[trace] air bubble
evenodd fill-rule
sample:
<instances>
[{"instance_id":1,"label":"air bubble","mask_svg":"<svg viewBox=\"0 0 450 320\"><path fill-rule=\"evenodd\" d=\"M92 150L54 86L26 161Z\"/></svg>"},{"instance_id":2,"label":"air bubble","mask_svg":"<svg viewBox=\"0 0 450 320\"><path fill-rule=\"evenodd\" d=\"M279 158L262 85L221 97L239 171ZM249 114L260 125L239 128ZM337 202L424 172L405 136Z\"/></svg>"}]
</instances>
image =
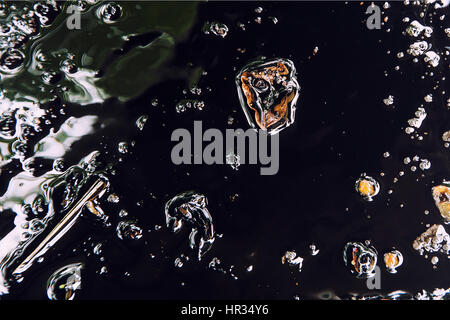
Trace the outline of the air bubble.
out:
<instances>
[{"instance_id":1,"label":"air bubble","mask_svg":"<svg viewBox=\"0 0 450 320\"><path fill-rule=\"evenodd\" d=\"M357 278L369 278L375 276L375 269L377 262L377 253L375 249L359 242L348 242L344 248L343 257L345 265L349 268L352 273L356 274Z\"/></svg>"},{"instance_id":2,"label":"air bubble","mask_svg":"<svg viewBox=\"0 0 450 320\"><path fill-rule=\"evenodd\" d=\"M143 231L138 225L137 227L136 221L132 220L127 220L129 221L122 221L118 223L116 230L117 236L122 240L126 239L131 240L137 240L143 237Z\"/></svg>"},{"instance_id":3,"label":"air bubble","mask_svg":"<svg viewBox=\"0 0 450 320\"><path fill-rule=\"evenodd\" d=\"M116 22L121 18L123 9L122 8L119 4L112 2L105 4L100 7L97 12L97 15L104 23L111 24Z\"/></svg>"},{"instance_id":4,"label":"air bubble","mask_svg":"<svg viewBox=\"0 0 450 320\"><path fill-rule=\"evenodd\" d=\"M387 271L391 273L395 273L397 272L397 268L402 265L403 261L403 255L397 250L393 250L389 252L384 254L384 261Z\"/></svg>"},{"instance_id":5,"label":"air bubble","mask_svg":"<svg viewBox=\"0 0 450 320\"><path fill-rule=\"evenodd\" d=\"M72 300L75 298L76 292L81 289L81 271L85 266L81 263L74 263L61 268L56 271L50 277L47 282L47 295L50 300Z\"/></svg>"},{"instance_id":6,"label":"air bubble","mask_svg":"<svg viewBox=\"0 0 450 320\"><path fill-rule=\"evenodd\" d=\"M204 26L203 27L203 31L205 34L209 34L211 33L213 34L221 37L224 38L227 36L229 30L227 26L225 24L215 21L211 22L206 22Z\"/></svg>"},{"instance_id":7,"label":"air bubble","mask_svg":"<svg viewBox=\"0 0 450 320\"><path fill-rule=\"evenodd\" d=\"M380 187L378 183L375 179L371 177L366 175L363 173L360 178L356 181L355 186L356 191L367 201L372 201L374 196L375 196L379 193Z\"/></svg>"}]
</instances>

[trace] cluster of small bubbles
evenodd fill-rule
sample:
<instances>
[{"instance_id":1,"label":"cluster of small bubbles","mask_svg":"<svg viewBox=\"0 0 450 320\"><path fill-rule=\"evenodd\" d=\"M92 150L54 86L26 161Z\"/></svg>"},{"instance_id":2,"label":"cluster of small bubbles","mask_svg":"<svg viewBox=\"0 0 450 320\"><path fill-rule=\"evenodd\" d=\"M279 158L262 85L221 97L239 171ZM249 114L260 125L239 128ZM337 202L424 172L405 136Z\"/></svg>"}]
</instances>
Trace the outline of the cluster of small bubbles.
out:
<instances>
[{"instance_id":1,"label":"cluster of small bubbles","mask_svg":"<svg viewBox=\"0 0 450 320\"><path fill-rule=\"evenodd\" d=\"M175 267L179 268L183 267L183 262L180 258L176 258L174 262Z\"/></svg>"},{"instance_id":2,"label":"cluster of small bubbles","mask_svg":"<svg viewBox=\"0 0 450 320\"><path fill-rule=\"evenodd\" d=\"M281 258L282 265L286 263L291 266L295 266L298 267L299 271L301 271L304 259L300 256L299 257L295 251L286 251L284 255Z\"/></svg>"},{"instance_id":3,"label":"cluster of small bubbles","mask_svg":"<svg viewBox=\"0 0 450 320\"><path fill-rule=\"evenodd\" d=\"M215 257L209 262L208 267L211 269L217 271L225 272L223 268L221 266L221 260L219 258Z\"/></svg>"},{"instance_id":4,"label":"cluster of small bubbles","mask_svg":"<svg viewBox=\"0 0 450 320\"><path fill-rule=\"evenodd\" d=\"M448 300L448 296L450 293L450 288L446 289L440 288L436 288L431 292L429 292L425 290L423 290L415 295L415 299L418 300Z\"/></svg>"},{"instance_id":5,"label":"cluster of small bubbles","mask_svg":"<svg viewBox=\"0 0 450 320\"><path fill-rule=\"evenodd\" d=\"M129 149L129 144L126 142L119 142L118 147L118 151L123 154L124 154L128 153Z\"/></svg>"},{"instance_id":6,"label":"cluster of small bubbles","mask_svg":"<svg viewBox=\"0 0 450 320\"><path fill-rule=\"evenodd\" d=\"M415 155L412 159L410 157L406 157L403 159L403 163L406 165L410 164L412 161L417 163L418 162L419 162L418 167L422 170L427 170L431 168L431 163L428 159L422 158L422 160L419 156ZM416 165L412 165L410 169L412 170L410 171L415 171L417 170L417 166Z\"/></svg>"},{"instance_id":7,"label":"cluster of small bubbles","mask_svg":"<svg viewBox=\"0 0 450 320\"><path fill-rule=\"evenodd\" d=\"M406 30L407 34L408 34L413 37L418 37L423 31L423 35L427 37L431 37L433 30L431 27L425 26L424 26L421 24L416 20L415 20L410 23Z\"/></svg>"},{"instance_id":8,"label":"cluster of small bubbles","mask_svg":"<svg viewBox=\"0 0 450 320\"><path fill-rule=\"evenodd\" d=\"M245 31L246 30L245 25L244 23L240 22L238 22L237 24L237 28L238 26L241 30Z\"/></svg>"},{"instance_id":9,"label":"cluster of small bubbles","mask_svg":"<svg viewBox=\"0 0 450 320\"><path fill-rule=\"evenodd\" d=\"M440 57L436 52L432 51L429 51L425 53L424 61L429 64L429 65L433 67L437 67L439 65Z\"/></svg>"},{"instance_id":10,"label":"cluster of small bubbles","mask_svg":"<svg viewBox=\"0 0 450 320\"><path fill-rule=\"evenodd\" d=\"M6 17L0 26L0 48L4 49L0 57L0 71L7 74L16 73L22 69L25 58L25 54L19 49L23 49L25 43L38 37L41 26L47 26L52 23L56 16L60 6L56 2L50 3L39 2L31 5L27 3L21 4L12 4L8 6L6 3L2 4L0 10L0 16Z\"/></svg>"},{"instance_id":11,"label":"cluster of small bubbles","mask_svg":"<svg viewBox=\"0 0 450 320\"><path fill-rule=\"evenodd\" d=\"M194 95L201 95L202 91L202 89L196 86L192 86L189 90L190 93ZM183 93L185 94L188 92L185 90L183 90Z\"/></svg>"},{"instance_id":12,"label":"cluster of small bubbles","mask_svg":"<svg viewBox=\"0 0 450 320\"><path fill-rule=\"evenodd\" d=\"M389 106L393 104L394 102L394 96L390 95L387 98L383 99L384 104L387 106Z\"/></svg>"},{"instance_id":13,"label":"cluster of small bubbles","mask_svg":"<svg viewBox=\"0 0 450 320\"><path fill-rule=\"evenodd\" d=\"M411 44L410 45L407 51L407 53L411 55L416 57L422 55L428 50L429 46L429 44L425 41L419 41Z\"/></svg>"},{"instance_id":14,"label":"cluster of small bubbles","mask_svg":"<svg viewBox=\"0 0 450 320\"><path fill-rule=\"evenodd\" d=\"M314 256L318 254L319 253L319 249L318 248L315 244L312 244L309 246L311 255Z\"/></svg>"},{"instance_id":15,"label":"cluster of small bubbles","mask_svg":"<svg viewBox=\"0 0 450 320\"><path fill-rule=\"evenodd\" d=\"M240 161L240 157L239 155L234 153L235 152L229 152L226 156L226 164L230 165L234 170L238 170L238 168L241 164Z\"/></svg>"},{"instance_id":16,"label":"cluster of small bubbles","mask_svg":"<svg viewBox=\"0 0 450 320\"><path fill-rule=\"evenodd\" d=\"M429 94L425 96L424 99L425 102L429 103L433 101L433 97L432 94Z\"/></svg>"},{"instance_id":17,"label":"cluster of small bubbles","mask_svg":"<svg viewBox=\"0 0 450 320\"><path fill-rule=\"evenodd\" d=\"M444 146L448 148L449 147L450 139L450 130L447 131L442 134L442 139L444 142Z\"/></svg>"},{"instance_id":18,"label":"cluster of small bubbles","mask_svg":"<svg viewBox=\"0 0 450 320\"><path fill-rule=\"evenodd\" d=\"M415 117L410 119L407 121L409 126L405 128L405 132L409 135L415 132L415 127L416 129L420 128L424 119L426 118L427 114L424 108L423 107L419 107L415 113ZM420 140L424 139L422 138L424 137L416 135L419 139ZM412 139L415 136L411 136Z\"/></svg>"},{"instance_id":19,"label":"cluster of small bubbles","mask_svg":"<svg viewBox=\"0 0 450 320\"><path fill-rule=\"evenodd\" d=\"M108 202L113 203L118 203L120 199L119 198L117 195L118 194L113 193L109 195L107 199Z\"/></svg>"},{"instance_id":20,"label":"cluster of small bubbles","mask_svg":"<svg viewBox=\"0 0 450 320\"><path fill-rule=\"evenodd\" d=\"M175 267L179 268L183 267L185 263L189 261L189 257L183 254L181 254L180 257L177 257L174 262Z\"/></svg>"},{"instance_id":21,"label":"cluster of small bubbles","mask_svg":"<svg viewBox=\"0 0 450 320\"><path fill-rule=\"evenodd\" d=\"M76 66L75 62L69 59L68 59L61 61L60 69L66 74L73 74L77 72L78 71L78 67Z\"/></svg>"},{"instance_id":22,"label":"cluster of small bubbles","mask_svg":"<svg viewBox=\"0 0 450 320\"><path fill-rule=\"evenodd\" d=\"M148 119L148 116L147 115L143 115L139 117L136 121L136 125L138 128L138 129L142 131Z\"/></svg>"},{"instance_id":23,"label":"cluster of small bubbles","mask_svg":"<svg viewBox=\"0 0 450 320\"><path fill-rule=\"evenodd\" d=\"M415 113L415 117L413 118L408 120L408 123L411 127L420 128L423 121L426 118L427 114L424 108L420 107L419 107Z\"/></svg>"},{"instance_id":24,"label":"cluster of small bubbles","mask_svg":"<svg viewBox=\"0 0 450 320\"><path fill-rule=\"evenodd\" d=\"M209 34L211 33L217 36L219 36L223 38L225 38L228 33L229 29L228 28L225 24L215 21L211 22L206 22L204 26L203 27L203 31L205 34Z\"/></svg>"},{"instance_id":25,"label":"cluster of small bubbles","mask_svg":"<svg viewBox=\"0 0 450 320\"><path fill-rule=\"evenodd\" d=\"M319 47L315 46L317 47L314 47L313 51L313 55L317 55L319 51Z\"/></svg>"},{"instance_id":26,"label":"cluster of small bubbles","mask_svg":"<svg viewBox=\"0 0 450 320\"><path fill-rule=\"evenodd\" d=\"M121 18L123 9L120 5L114 2L110 2L110 3L105 4L98 8L97 15L101 20L103 22L109 24L117 22L117 21Z\"/></svg>"},{"instance_id":27,"label":"cluster of small bubbles","mask_svg":"<svg viewBox=\"0 0 450 320\"><path fill-rule=\"evenodd\" d=\"M448 256L450 249L450 237L443 225L435 224L431 226L423 233L414 240L412 245L414 249L418 251L421 256L426 252L431 253L438 252L442 252Z\"/></svg>"},{"instance_id":28,"label":"cluster of small bubbles","mask_svg":"<svg viewBox=\"0 0 450 320\"><path fill-rule=\"evenodd\" d=\"M176 108L176 112L178 113L182 113L186 111L187 109L191 109L191 108L202 111L204 107L204 102L199 100L192 100L184 99L177 103Z\"/></svg>"},{"instance_id":29,"label":"cluster of small bubbles","mask_svg":"<svg viewBox=\"0 0 450 320\"><path fill-rule=\"evenodd\" d=\"M62 79L61 74L55 71L44 71L41 76L42 80L45 84L52 85L53 85L59 82Z\"/></svg>"},{"instance_id":30,"label":"cluster of small bubbles","mask_svg":"<svg viewBox=\"0 0 450 320\"><path fill-rule=\"evenodd\" d=\"M81 263L75 263L63 267L54 272L50 277L47 282L47 295L50 300L58 300L62 299L67 300L73 300L77 291L81 289L81 271L85 266Z\"/></svg>"},{"instance_id":31,"label":"cluster of small bubbles","mask_svg":"<svg viewBox=\"0 0 450 320\"><path fill-rule=\"evenodd\" d=\"M98 243L98 244L94 246L93 251L94 254L96 255L100 255L102 252L102 243Z\"/></svg>"},{"instance_id":32,"label":"cluster of small bubbles","mask_svg":"<svg viewBox=\"0 0 450 320\"><path fill-rule=\"evenodd\" d=\"M421 161L419 165L419 168L422 170L427 170L431 168L431 162L427 159L421 159Z\"/></svg>"},{"instance_id":33,"label":"cluster of small bubbles","mask_svg":"<svg viewBox=\"0 0 450 320\"><path fill-rule=\"evenodd\" d=\"M119 213L119 217L123 218L124 217L128 215L128 213L125 209L121 209Z\"/></svg>"},{"instance_id":34,"label":"cluster of small bubbles","mask_svg":"<svg viewBox=\"0 0 450 320\"><path fill-rule=\"evenodd\" d=\"M384 158L386 158L390 157L390 153L388 152L384 152L383 155Z\"/></svg>"},{"instance_id":35,"label":"cluster of small bubbles","mask_svg":"<svg viewBox=\"0 0 450 320\"><path fill-rule=\"evenodd\" d=\"M29 224L29 229L31 232L32 233L37 233L41 231L45 228L45 224L39 219L32 219Z\"/></svg>"},{"instance_id":36,"label":"cluster of small bubbles","mask_svg":"<svg viewBox=\"0 0 450 320\"><path fill-rule=\"evenodd\" d=\"M123 221L119 222L116 229L117 235L121 240L128 239L133 240L137 240L143 237L143 230L135 223L137 222L133 220L129 220L127 221Z\"/></svg>"},{"instance_id":37,"label":"cluster of small bubbles","mask_svg":"<svg viewBox=\"0 0 450 320\"><path fill-rule=\"evenodd\" d=\"M158 106L159 104L159 100L157 98L153 98L151 101L151 105L154 107Z\"/></svg>"}]
</instances>

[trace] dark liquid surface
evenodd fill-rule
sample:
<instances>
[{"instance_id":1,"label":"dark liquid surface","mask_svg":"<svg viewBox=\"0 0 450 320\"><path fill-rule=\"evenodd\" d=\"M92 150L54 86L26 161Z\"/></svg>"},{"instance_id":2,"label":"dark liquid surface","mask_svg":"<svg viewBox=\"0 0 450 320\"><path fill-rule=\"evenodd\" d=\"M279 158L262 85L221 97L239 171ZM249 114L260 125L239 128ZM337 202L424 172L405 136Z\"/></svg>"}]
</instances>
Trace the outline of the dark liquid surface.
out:
<instances>
[{"instance_id":1,"label":"dark liquid surface","mask_svg":"<svg viewBox=\"0 0 450 320\"><path fill-rule=\"evenodd\" d=\"M449 64L442 55L439 67L430 70L422 58L415 64L405 50L413 40L402 34L408 24L401 22L405 16L421 21L420 10L393 2L386 12L390 19L379 31L366 28L365 4L337 2L283 2L278 3L214 2L199 4L194 21L186 38L176 44L173 57L165 64L181 73L168 76L126 103L113 98L101 104L84 106L70 105L66 115L95 114L108 125L76 143L65 157L67 164L75 163L91 151L100 150L107 162L123 158L115 166L116 175L109 177L112 189L120 198L119 204L105 204L104 211L110 216L113 228L102 228L83 218L49 253L43 263L26 275L23 282L14 286L6 299L45 298L45 282L58 267L80 261L85 263L79 299L197 299L269 299L316 298L320 292L330 291L339 295L373 293L367 288L365 280L356 279L344 265L342 250L347 242L370 240L378 252L378 264L381 268L381 294L402 290L413 293L447 286L449 262L445 254L437 254L440 260L437 268L412 248L412 241L426 230L426 224L443 223L431 195L431 188L449 176L449 153L440 136L450 127L444 81L433 89ZM227 165L173 165L170 156L172 146L170 135L177 128L185 128L193 132L193 120L202 120L203 129L249 128L239 104L234 78L245 63L259 56L288 58L294 62L301 90L294 124L280 132L280 168L275 176L260 176L258 165L242 164L236 171ZM217 233L222 235L200 262L195 260L197 252L188 247L189 227L174 235L165 228L164 204L175 195L186 190L195 190L208 198L208 206ZM118 215L121 208L128 211L127 219L136 219L145 232L139 241L122 241L116 236L115 227L122 219ZM426 105L427 117L419 131L427 133L422 141L405 134L407 123L428 93L433 93L433 102ZM354 189L355 182L363 171L380 183L380 192L371 203L363 200ZM394 247L404 255L404 262L396 274L389 274L383 266L382 255ZM205 21L218 21L227 25L230 30L225 38L201 32ZM286 250L295 250L304 260L301 272L280 262ZM208 72L197 83L202 92L199 96L189 93L189 79L182 70L191 75L194 68ZM182 99L204 100L204 109L177 113L175 106ZM431 169L413 171L402 160L416 155L431 161ZM442 30L435 30L430 42L442 51L446 37ZM136 142L125 157L116 151L119 141ZM150 117L142 131L137 130L135 120L144 113ZM103 242L103 262L92 252L92 244ZM214 257L219 258L225 273L207 268ZM182 253L191 257L180 269L174 262ZM395 97L395 107L385 105L383 101L389 94ZM321 251L315 257L309 254L311 243ZM130 39L132 45L142 45L143 38ZM436 76L419 79L426 71L433 71ZM109 270L105 276L97 273L103 265ZM406 53L402 60L395 57L400 50ZM238 21L246 24L245 32L237 26ZM7 187L7 177L2 177L2 189ZM156 107L150 103L155 97L160 101ZM254 11L259 5L263 8L261 15ZM226 124L230 115L234 119L231 125ZM235 194L239 194L234 202L229 199ZM260 15L262 24L254 21ZM269 17L278 18L276 25Z\"/></svg>"}]
</instances>

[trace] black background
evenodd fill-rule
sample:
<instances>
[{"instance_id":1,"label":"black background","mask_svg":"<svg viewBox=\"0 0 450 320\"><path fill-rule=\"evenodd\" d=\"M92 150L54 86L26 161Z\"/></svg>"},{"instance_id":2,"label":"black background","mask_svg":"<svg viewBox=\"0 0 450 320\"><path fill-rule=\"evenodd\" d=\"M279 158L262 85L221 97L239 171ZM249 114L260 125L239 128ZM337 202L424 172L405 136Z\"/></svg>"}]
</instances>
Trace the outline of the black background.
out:
<instances>
[{"instance_id":1,"label":"black background","mask_svg":"<svg viewBox=\"0 0 450 320\"><path fill-rule=\"evenodd\" d=\"M441 136L449 124L445 99L438 93L446 88L444 84L435 92L433 86L446 66L443 59L433 78L419 79L427 69L425 62L413 63L410 56L397 60L396 53L405 50L412 41L402 33L407 25L401 21L404 16L420 20L419 11L396 2L386 12L390 20L379 30L368 30L365 23L367 4L335 2L203 2L188 41L179 46L174 64L201 66L209 73L199 81L205 106L203 111L192 110L177 114L174 107L188 85L180 81L168 81L149 89L143 96L125 104L110 100L103 105L72 109L74 114L89 110L115 122L100 134L78 143L72 153L74 159L100 147L106 159L118 160L116 150L118 141L133 140L137 143L116 167L116 175L110 176L112 189L122 198L119 205L104 203L104 209L115 223L119 222L118 211L123 207L146 231L142 240L131 242L118 240L114 228L103 228L86 219L75 227L53 250L53 254L8 295L5 299L46 299L45 284L51 272L75 260L86 262L79 299L292 299L296 296L314 300L321 292L332 291L339 295L351 293L371 293L364 280L356 279L343 264L342 251L347 242L370 240L378 251L381 268L381 294L401 289L413 293L448 285L448 259L441 254L438 269L412 249L412 241L426 229L425 223L443 223L431 196L431 187L448 177L448 149L444 148ZM259 55L289 58L295 63L301 88L295 123L280 133L280 170L275 176L259 176L259 166L242 164L236 172L226 165L173 165L170 159L172 130L184 127L193 132L193 120L203 120L203 128L249 128L240 106L233 79L242 66ZM192 189L206 195L217 233L222 234L200 263L194 260L195 252L188 248L188 229L175 235L164 228L155 232L154 225L164 226L164 203L178 193ZM412 140L404 132L408 120L431 91L435 97L421 130L428 132L423 141ZM354 183L363 171L379 180L381 191L373 202L365 202L354 190ZM382 254L394 246L403 253L405 261L395 276L386 272L382 265ZM225 39L201 33L206 20L216 20L226 24L230 30ZM403 162L404 157L417 155L431 160L431 170L412 172ZM285 250L294 250L305 259L301 272L280 263ZM208 262L217 256L227 270L233 265L237 280L230 275L208 269ZM103 242L104 264L91 254L92 244ZM136 130L135 121L141 114L149 114L149 120L142 132ZM175 268L174 261L183 252L192 258L181 268ZM390 94L395 95L395 108L385 106L382 101ZM317 256L309 255L309 246L313 242L321 250ZM439 48L442 34L436 31L431 41ZM105 264L110 271L106 276L96 273ZM392 181L402 169L406 173L395 185ZM245 32L236 26L237 21L247 23ZM161 101L157 107L151 106L151 100L156 97ZM228 115L236 119L231 126L227 125ZM253 11L259 6L265 10L259 15ZM233 203L229 197L236 193L240 196ZM270 16L278 17L278 24L271 23ZM252 21L258 16L262 17L261 25ZM237 48L246 48L245 53L238 53ZM388 189L394 189L393 195L386 194ZM387 150L391 157L382 157ZM245 271L252 264L253 272ZM320 50L313 56L315 46Z\"/></svg>"}]
</instances>

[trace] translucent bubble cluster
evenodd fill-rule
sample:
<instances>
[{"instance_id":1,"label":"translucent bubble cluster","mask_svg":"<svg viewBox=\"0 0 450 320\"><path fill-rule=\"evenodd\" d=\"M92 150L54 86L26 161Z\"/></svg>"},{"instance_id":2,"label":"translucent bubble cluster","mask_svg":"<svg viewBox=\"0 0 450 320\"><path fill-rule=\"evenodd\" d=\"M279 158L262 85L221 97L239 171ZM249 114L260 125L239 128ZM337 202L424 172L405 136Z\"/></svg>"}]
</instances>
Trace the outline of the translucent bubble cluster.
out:
<instances>
[{"instance_id":1,"label":"translucent bubble cluster","mask_svg":"<svg viewBox=\"0 0 450 320\"><path fill-rule=\"evenodd\" d=\"M138 226L136 221L132 220L128 220L126 221L120 221L117 226L116 229L117 236L122 240L126 239L131 240L137 240L143 237L143 229Z\"/></svg>"},{"instance_id":2,"label":"translucent bubble cluster","mask_svg":"<svg viewBox=\"0 0 450 320\"><path fill-rule=\"evenodd\" d=\"M38 37L40 30L42 26L47 26L52 23L61 8L55 3L45 2L38 2L31 5L27 4L21 5L17 4L15 9L0 25L0 49L7 49L2 51L0 58L0 72L7 74L14 74L21 70L25 59L25 55L22 47L29 41Z\"/></svg>"},{"instance_id":3,"label":"translucent bubble cluster","mask_svg":"<svg viewBox=\"0 0 450 320\"><path fill-rule=\"evenodd\" d=\"M394 102L394 96L390 95L387 98L383 99L383 103L387 106L389 106L393 104Z\"/></svg>"},{"instance_id":4,"label":"translucent bubble cluster","mask_svg":"<svg viewBox=\"0 0 450 320\"><path fill-rule=\"evenodd\" d=\"M450 237L443 226L438 224L434 224L423 233L414 240L412 245L414 249L418 251L422 256L425 252L432 253L437 252L441 252L448 255L450 250Z\"/></svg>"},{"instance_id":5,"label":"translucent bubble cluster","mask_svg":"<svg viewBox=\"0 0 450 320\"><path fill-rule=\"evenodd\" d=\"M429 46L427 42L425 41L417 41L419 42L415 42L410 45L408 50L406 51L413 56L418 56L422 55L428 50Z\"/></svg>"},{"instance_id":6,"label":"translucent bubble cluster","mask_svg":"<svg viewBox=\"0 0 450 320\"><path fill-rule=\"evenodd\" d=\"M296 252L294 251L286 251L284 255L282 256L281 260L282 264L285 264L286 263L291 266L296 266L301 271L304 259L302 257L298 256Z\"/></svg>"},{"instance_id":7,"label":"translucent bubble cluster","mask_svg":"<svg viewBox=\"0 0 450 320\"><path fill-rule=\"evenodd\" d=\"M241 164L240 160L240 156L239 155L234 153L235 152L229 152L226 156L226 163L230 165L234 170L238 170L238 168Z\"/></svg>"},{"instance_id":8,"label":"translucent bubble cluster","mask_svg":"<svg viewBox=\"0 0 450 320\"><path fill-rule=\"evenodd\" d=\"M206 22L204 26L203 27L203 31L206 35L211 33L217 36L224 38L227 36L229 30L227 26L227 25L224 24L216 21L211 21L213 22Z\"/></svg>"},{"instance_id":9,"label":"translucent bubble cluster","mask_svg":"<svg viewBox=\"0 0 450 320\"><path fill-rule=\"evenodd\" d=\"M406 31L409 35L413 37L417 37L423 33L423 35L427 37L431 37L433 30L431 27L424 26L417 21L418 20L413 20L415 21L412 21L406 30Z\"/></svg>"},{"instance_id":10,"label":"translucent bubble cluster","mask_svg":"<svg viewBox=\"0 0 450 320\"><path fill-rule=\"evenodd\" d=\"M142 131L143 130L145 125L148 120L148 116L147 115L143 115L139 117L136 121L136 125L138 128L138 129Z\"/></svg>"},{"instance_id":11,"label":"translucent bubble cluster","mask_svg":"<svg viewBox=\"0 0 450 320\"><path fill-rule=\"evenodd\" d=\"M189 109L203 110L203 109L205 105L204 101L198 100L183 99L176 104L176 112L178 113L182 113Z\"/></svg>"},{"instance_id":12,"label":"translucent bubble cluster","mask_svg":"<svg viewBox=\"0 0 450 320\"><path fill-rule=\"evenodd\" d=\"M207 207L207 198L203 195L190 190L177 195L166 203L165 208L166 225L174 232L177 232L186 224L191 227L191 232L189 236L190 247L193 249L198 248L197 260L201 260L202 256L210 249L215 239L215 233L212 218Z\"/></svg>"}]
</instances>

